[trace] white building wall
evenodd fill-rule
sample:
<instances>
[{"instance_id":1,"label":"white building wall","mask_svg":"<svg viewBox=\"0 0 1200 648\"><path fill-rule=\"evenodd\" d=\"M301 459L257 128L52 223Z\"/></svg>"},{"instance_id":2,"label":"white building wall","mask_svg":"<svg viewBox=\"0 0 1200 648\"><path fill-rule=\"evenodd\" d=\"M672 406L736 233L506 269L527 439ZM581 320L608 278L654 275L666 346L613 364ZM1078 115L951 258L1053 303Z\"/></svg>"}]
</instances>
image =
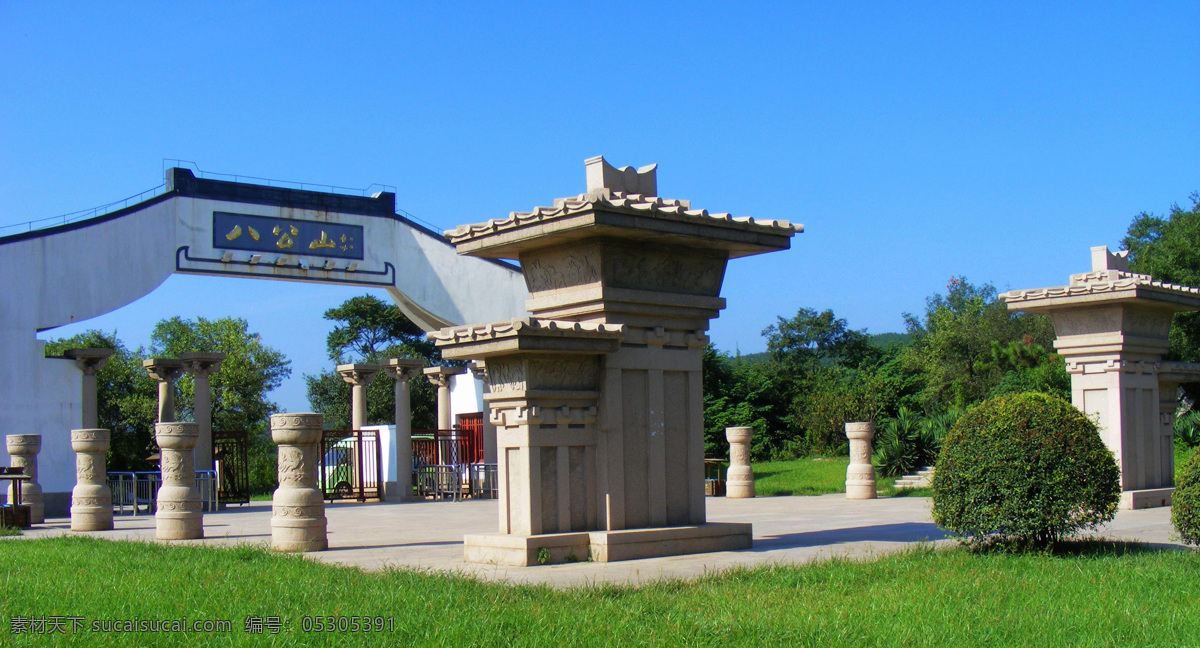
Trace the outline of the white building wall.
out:
<instances>
[{"instance_id":1,"label":"white building wall","mask_svg":"<svg viewBox=\"0 0 1200 648\"><path fill-rule=\"evenodd\" d=\"M451 388L451 405L452 419L457 422L457 416L461 414L478 413L484 411L482 380L475 379L473 373L469 372L452 376Z\"/></svg>"}]
</instances>

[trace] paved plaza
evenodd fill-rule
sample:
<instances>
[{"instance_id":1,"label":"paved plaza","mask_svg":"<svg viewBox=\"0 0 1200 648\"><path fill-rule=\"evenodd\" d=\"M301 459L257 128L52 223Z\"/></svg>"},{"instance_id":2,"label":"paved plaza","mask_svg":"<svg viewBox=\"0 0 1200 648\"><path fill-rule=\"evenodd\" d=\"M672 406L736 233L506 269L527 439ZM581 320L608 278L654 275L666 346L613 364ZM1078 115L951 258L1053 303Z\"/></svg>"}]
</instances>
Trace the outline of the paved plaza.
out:
<instances>
[{"instance_id":1,"label":"paved plaza","mask_svg":"<svg viewBox=\"0 0 1200 648\"><path fill-rule=\"evenodd\" d=\"M928 542L951 543L929 518L930 499L909 497L849 501L841 494L810 497L765 497L737 500L706 498L709 522L752 522L754 545L752 549L606 563L581 563L527 567L507 567L467 563L463 559L463 535L496 532L498 501L335 504L327 507L329 551L305 554L312 559L373 570L391 567L453 572L489 580L568 587L596 583L637 584L662 579L687 579L730 568L774 563L797 564L834 556L866 558ZM251 544L269 547L271 537L271 502L256 502L204 516L205 540L171 541L178 546ZM1116 519L1101 531L1105 537L1181 547L1173 537L1169 507L1118 512ZM98 538L155 541L154 516L116 516L114 531L71 533L69 518L53 518L24 532L22 539L69 535L90 535Z\"/></svg>"}]
</instances>

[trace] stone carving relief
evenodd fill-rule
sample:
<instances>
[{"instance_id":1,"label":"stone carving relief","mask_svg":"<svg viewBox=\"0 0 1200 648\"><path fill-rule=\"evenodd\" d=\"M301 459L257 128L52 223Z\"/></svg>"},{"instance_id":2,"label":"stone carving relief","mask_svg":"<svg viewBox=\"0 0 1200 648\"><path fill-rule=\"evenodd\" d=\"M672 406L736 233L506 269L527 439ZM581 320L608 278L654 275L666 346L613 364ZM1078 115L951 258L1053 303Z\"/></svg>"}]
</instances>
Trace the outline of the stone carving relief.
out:
<instances>
[{"instance_id":1,"label":"stone carving relief","mask_svg":"<svg viewBox=\"0 0 1200 648\"><path fill-rule=\"evenodd\" d=\"M585 359L541 360L530 361L530 381L532 389L563 390L593 390L598 388L599 374L599 361L595 357Z\"/></svg>"},{"instance_id":2,"label":"stone carving relief","mask_svg":"<svg viewBox=\"0 0 1200 648\"><path fill-rule=\"evenodd\" d=\"M599 281L598 263L594 250L568 250L538 256L527 260L522 258L522 266L528 287L531 292L551 290L582 285Z\"/></svg>"},{"instance_id":3,"label":"stone carving relief","mask_svg":"<svg viewBox=\"0 0 1200 648\"><path fill-rule=\"evenodd\" d=\"M92 483L96 481L94 461L93 457L88 454L80 453L76 455L77 467L77 479L82 482Z\"/></svg>"},{"instance_id":4,"label":"stone carving relief","mask_svg":"<svg viewBox=\"0 0 1200 648\"><path fill-rule=\"evenodd\" d=\"M1051 314L1057 336L1089 335L1116 332L1121 328L1120 311L1116 309L1096 309L1092 310L1058 311Z\"/></svg>"},{"instance_id":5,"label":"stone carving relief","mask_svg":"<svg viewBox=\"0 0 1200 648\"><path fill-rule=\"evenodd\" d=\"M655 253L647 251L619 248L612 248L606 259L606 276L613 287L718 296L723 278L725 259L699 256L692 254Z\"/></svg>"},{"instance_id":6,"label":"stone carving relief","mask_svg":"<svg viewBox=\"0 0 1200 648\"><path fill-rule=\"evenodd\" d=\"M1126 312L1126 318L1125 328L1126 332L1141 336L1164 339L1168 337L1172 319L1172 313L1160 313L1132 310Z\"/></svg>"},{"instance_id":7,"label":"stone carving relief","mask_svg":"<svg viewBox=\"0 0 1200 648\"><path fill-rule=\"evenodd\" d=\"M487 381L491 392L495 393L525 390L527 384L525 367L523 362L489 361L487 367Z\"/></svg>"},{"instance_id":8,"label":"stone carving relief","mask_svg":"<svg viewBox=\"0 0 1200 648\"><path fill-rule=\"evenodd\" d=\"M278 451L278 477L281 484L300 484L305 470L304 453L301 448L294 446L281 446Z\"/></svg>"}]
</instances>

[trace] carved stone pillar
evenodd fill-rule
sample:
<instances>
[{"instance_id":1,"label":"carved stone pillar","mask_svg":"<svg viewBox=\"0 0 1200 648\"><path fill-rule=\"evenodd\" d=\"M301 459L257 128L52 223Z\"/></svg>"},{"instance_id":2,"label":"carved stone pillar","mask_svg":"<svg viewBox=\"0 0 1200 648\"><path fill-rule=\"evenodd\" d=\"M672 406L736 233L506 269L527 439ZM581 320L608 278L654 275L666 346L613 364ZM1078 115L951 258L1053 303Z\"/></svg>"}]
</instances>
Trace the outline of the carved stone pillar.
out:
<instances>
[{"instance_id":1,"label":"carved stone pillar","mask_svg":"<svg viewBox=\"0 0 1200 648\"><path fill-rule=\"evenodd\" d=\"M431 334L447 360L487 360L490 418L498 427L498 461L502 474L510 459L514 464L501 479L501 493L508 487L510 503L531 511L532 521L548 531L525 536L512 517L509 537L469 536L465 541L467 559L525 565L538 547L547 549L551 561L570 557L569 543L588 543L592 560L607 561L750 547L753 536L749 523L707 524L705 512L702 362L709 324L726 304L719 294L729 259L786 249L800 228L784 221L738 218L691 208L690 202L657 197L656 167L615 169L599 156L586 161L587 193L555 200L553 205L510 214L506 219L462 226L445 234L460 255L518 260L530 292L529 319L450 328ZM550 411L555 395L528 385L569 381L581 363L560 357L583 353L619 329L619 344L594 355L596 420L568 411L566 417ZM527 383L513 383L495 374L504 354L529 371ZM544 488L550 475L570 475L555 491ZM565 512L581 511L582 517L563 524ZM565 505L563 497L575 497L576 487L583 496ZM509 392L522 394L523 403L509 397ZM588 531L589 540L581 540L577 529Z\"/></svg>"},{"instance_id":2,"label":"carved stone pillar","mask_svg":"<svg viewBox=\"0 0 1200 648\"><path fill-rule=\"evenodd\" d=\"M725 430L727 439L730 445L730 463L726 480L726 498L752 498L756 496L753 470L750 464L750 445L753 433L753 427L730 427Z\"/></svg>"},{"instance_id":3,"label":"carved stone pillar","mask_svg":"<svg viewBox=\"0 0 1200 648\"><path fill-rule=\"evenodd\" d=\"M272 439L278 446L278 473L279 487L273 495L272 536L272 547L278 551L299 552L323 551L328 548L327 537L327 523L322 492L317 488L319 464L320 443L322 438L323 420L321 414L311 413L275 414L271 416Z\"/></svg>"},{"instance_id":4,"label":"carved stone pillar","mask_svg":"<svg viewBox=\"0 0 1200 648\"><path fill-rule=\"evenodd\" d=\"M352 424L352 429L361 430L366 423L366 408L365 391L366 387L375 377L381 369L380 365L372 364L356 363L356 364L337 365L337 371L344 381L352 385L352 406L351 410Z\"/></svg>"},{"instance_id":5,"label":"carved stone pillar","mask_svg":"<svg viewBox=\"0 0 1200 648\"><path fill-rule=\"evenodd\" d=\"M176 418L174 399L174 383L183 371L183 364L179 360L163 358L151 358L143 361L143 366L151 377L158 382L158 411L157 422L173 422Z\"/></svg>"},{"instance_id":6,"label":"carved stone pillar","mask_svg":"<svg viewBox=\"0 0 1200 648\"><path fill-rule=\"evenodd\" d=\"M77 483L72 492L71 531L88 531L111 530L113 526L113 515L111 493L106 483L106 455L110 441L110 431L106 429L71 429L71 445L76 454Z\"/></svg>"},{"instance_id":7,"label":"carved stone pillar","mask_svg":"<svg viewBox=\"0 0 1200 648\"><path fill-rule=\"evenodd\" d=\"M877 495L875 469L871 463L872 441L874 434L874 424L870 422L851 422L845 424L846 435L849 440L850 463L847 469L846 490L846 499L854 500L875 499Z\"/></svg>"},{"instance_id":8,"label":"carved stone pillar","mask_svg":"<svg viewBox=\"0 0 1200 648\"><path fill-rule=\"evenodd\" d=\"M424 360L415 358L391 358L384 364L383 369L394 382L395 422L396 429L394 454L396 465L396 480L385 482L385 498L389 501L402 501L415 499L412 489L412 427L410 381L419 374L424 365Z\"/></svg>"},{"instance_id":9,"label":"carved stone pillar","mask_svg":"<svg viewBox=\"0 0 1200 648\"><path fill-rule=\"evenodd\" d=\"M86 429L95 429L98 425L97 381L96 375L104 366L114 352L112 349L94 348L79 348L65 351L63 356L74 360L82 373L82 427Z\"/></svg>"},{"instance_id":10,"label":"carved stone pillar","mask_svg":"<svg viewBox=\"0 0 1200 648\"><path fill-rule=\"evenodd\" d=\"M197 425L198 435L195 447L195 469L200 470L213 470L212 410L210 376L217 371L225 357L223 353L198 353L183 353L179 357L184 371L193 375L194 381L194 420Z\"/></svg>"},{"instance_id":11,"label":"carved stone pillar","mask_svg":"<svg viewBox=\"0 0 1200 648\"><path fill-rule=\"evenodd\" d=\"M200 493L196 483L194 454L199 436L199 424L183 422L156 423L156 441L160 449L162 482L158 492L156 520L156 538L162 540L174 540L197 539L203 537L203 518Z\"/></svg>"},{"instance_id":12,"label":"carved stone pillar","mask_svg":"<svg viewBox=\"0 0 1200 648\"><path fill-rule=\"evenodd\" d=\"M483 422L482 427L484 464L496 464L498 460L497 456L497 432L495 424L491 421L489 401L486 396L490 391L487 381L486 363L481 360L477 360L468 365L474 377L481 381L483 393Z\"/></svg>"},{"instance_id":13,"label":"carved stone pillar","mask_svg":"<svg viewBox=\"0 0 1200 648\"><path fill-rule=\"evenodd\" d=\"M44 506L43 493L38 480L38 464L37 455L41 448L41 435L30 434L7 435L6 440L7 451L11 458L11 465L15 467L23 467L25 475L29 476L29 480L23 482L21 486L21 503L30 507L30 523L35 524L40 524L44 522ZM14 485L10 485L7 497L10 504L14 501Z\"/></svg>"},{"instance_id":14,"label":"carved stone pillar","mask_svg":"<svg viewBox=\"0 0 1200 648\"><path fill-rule=\"evenodd\" d=\"M1056 332L1054 348L1065 360L1072 387L1072 404L1098 422L1103 443L1113 452L1121 474L1121 509L1169 506L1174 486L1173 446L1161 414L1175 398L1175 383L1194 379L1198 369L1190 363L1162 363L1170 348L1169 330L1175 313L1200 309L1200 292L1196 288L1165 283L1147 275L1129 272L1126 252L1111 253L1105 246L1092 247L1092 271L1071 275L1067 286L1005 292L1000 297L1012 311L1048 314ZM1165 384L1169 393L1160 395L1160 383Z\"/></svg>"}]
</instances>

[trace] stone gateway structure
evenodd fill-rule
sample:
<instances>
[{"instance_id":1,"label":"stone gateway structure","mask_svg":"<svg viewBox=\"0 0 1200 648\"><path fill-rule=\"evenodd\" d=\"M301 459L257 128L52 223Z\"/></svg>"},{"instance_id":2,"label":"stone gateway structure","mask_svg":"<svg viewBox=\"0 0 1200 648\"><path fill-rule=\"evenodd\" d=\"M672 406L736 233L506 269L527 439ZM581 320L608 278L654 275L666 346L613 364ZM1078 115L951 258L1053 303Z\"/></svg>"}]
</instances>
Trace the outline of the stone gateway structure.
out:
<instances>
[{"instance_id":1,"label":"stone gateway structure","mask_svg":"<svg viewBox=\"0 0 1200 648\"><path fill-rule=\"evenodd\" d=\"M495 259L519 259L529 294L527 318L443 329L431 336L448 360L485 360L490 422L497 428L500 501L499 534L465 537L465 556L470 561L520 565L588 559L607 561L750 547L751 525L705 523L701 362L710 321L725 307L719 291L729 259L790 248L790 238L804 228L784 221L762 221L693 209L687 201L658 198L655 167L614 169L601 156L586 161L587 192L502 219L462 227L445 233L460 254Z\"/></svg>"},{"instance_id":2,"label":"stone gateway structure","mask_svg":"<svg viewBox=\"0 0 1200 648\"><path fill-rule=\"evenodd\" d=\"M1049 314L1057 335L1054 347L1065 360L1071 377L1073 405L1098 420L1104 442L1113 453L1121 470L1122 509L1169 506L1174 485L1173 423L1176 406L1176 391L1179 383L1200 380L1200 364L1162 361L1169 349L1169 332L1174 313L1200 309L1199 288L1164 283L1146 275L1129 273L1125 251L1113 254L1104 246L1092 248L1092 271L1071 275L1068 286L1006 292L1000 296L1010 310Z\"/></svg>"}]
</instances>

